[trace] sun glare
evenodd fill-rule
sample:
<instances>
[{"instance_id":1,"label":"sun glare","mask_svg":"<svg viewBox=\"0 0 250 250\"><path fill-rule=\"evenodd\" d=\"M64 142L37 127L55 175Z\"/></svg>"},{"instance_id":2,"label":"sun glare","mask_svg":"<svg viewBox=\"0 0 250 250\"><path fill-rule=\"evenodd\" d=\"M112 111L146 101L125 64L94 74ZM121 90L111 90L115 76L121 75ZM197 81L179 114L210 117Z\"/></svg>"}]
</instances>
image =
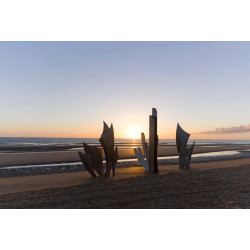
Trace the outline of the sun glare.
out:
<instances>
[{"instance_id":1,"label":"sun glare","mask_svg":"<svg viewBox=\"0 0 250 250\"><path fill-rule=\"evenodd\" d=\"M133 128L131 128L127 130L127 138L132 139L139 139L141 136L141 131L139 129Z\"/></svg>"}]
</instances>

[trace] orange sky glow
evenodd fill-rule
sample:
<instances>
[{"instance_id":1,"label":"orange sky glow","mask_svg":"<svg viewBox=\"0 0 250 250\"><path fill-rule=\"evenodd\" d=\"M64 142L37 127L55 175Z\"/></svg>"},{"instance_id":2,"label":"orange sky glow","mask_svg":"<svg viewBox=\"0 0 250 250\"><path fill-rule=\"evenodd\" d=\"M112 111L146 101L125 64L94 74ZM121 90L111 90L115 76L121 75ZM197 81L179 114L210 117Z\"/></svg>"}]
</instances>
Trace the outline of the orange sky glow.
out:
<instances>
[{"instance_id":1,"label":"orange sky glow","mask_svg":"<svg viewBox=\"0 0 250 250\"><path fill-rule=\"evenodd\" d=\"M113 123L116 138L139 138L142 131L148 139L149 116L155 107L158 112L158 134L161 139L174 139L177 123L195 139L245 140L250 139L250 118L247 107L250 107L249 60L250 43L230 42L0 42L1 63L0 72L1 77L0 82L1 87L0 96L0 137L50 137L73 138L97 138L101 136L104 121L109 125Z\"/></svg>"}]
</instances>

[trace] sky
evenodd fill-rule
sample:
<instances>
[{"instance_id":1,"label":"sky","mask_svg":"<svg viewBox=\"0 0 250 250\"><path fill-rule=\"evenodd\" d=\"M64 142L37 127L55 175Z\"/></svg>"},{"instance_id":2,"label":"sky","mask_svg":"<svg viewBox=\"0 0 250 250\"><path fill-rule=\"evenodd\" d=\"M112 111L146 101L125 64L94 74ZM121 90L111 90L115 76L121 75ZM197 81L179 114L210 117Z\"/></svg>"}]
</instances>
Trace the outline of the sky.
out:
<instances>
[{"instance_id":1,"label":"sky","mask_svg":"<svg viewBox=\"0 0 250 250\"><path fill-rule=\"evenodd\" d=\"M250 139L250 42L0 42L0 137L42 137L97 138L102 134L103 120L109 124L113 123L116 138L127 138L140 137L140 132L144 132L148 138L149 122L152 107L158 110L158 134L160 139L175 139L177 121L188 132L192 134L191 139Z\"/></svg>"}]
</instances>

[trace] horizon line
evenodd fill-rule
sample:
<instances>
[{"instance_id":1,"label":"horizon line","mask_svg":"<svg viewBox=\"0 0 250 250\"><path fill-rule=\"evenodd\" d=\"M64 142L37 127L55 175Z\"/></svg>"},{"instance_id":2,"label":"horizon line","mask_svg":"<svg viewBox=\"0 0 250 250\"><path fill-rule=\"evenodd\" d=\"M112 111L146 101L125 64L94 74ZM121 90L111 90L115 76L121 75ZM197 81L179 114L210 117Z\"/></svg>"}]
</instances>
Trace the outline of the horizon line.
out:
<instances>
[{"instance_id":1,"label":"horizon line","mask_svg":"<svg viewBox=\"0 0 250 250\"><path fill-rule=\"evenodd\" d=\"M16 136L0 136L0 138L26 138L43 139L99 139L99 137L91 138L85 137L28 137L30 136L25 137L21 136L22 137ZM211 140L226 141L249 141L250 139L190 139L193 140L208 140L213 141ZM125 137L121 138L114 138L117 139L124 139L135 140L139 140L142 138L128 138ZM158 140L176 140L176 138L171 139L169 138L161 138Z\"/></svg>"}]
</instances>

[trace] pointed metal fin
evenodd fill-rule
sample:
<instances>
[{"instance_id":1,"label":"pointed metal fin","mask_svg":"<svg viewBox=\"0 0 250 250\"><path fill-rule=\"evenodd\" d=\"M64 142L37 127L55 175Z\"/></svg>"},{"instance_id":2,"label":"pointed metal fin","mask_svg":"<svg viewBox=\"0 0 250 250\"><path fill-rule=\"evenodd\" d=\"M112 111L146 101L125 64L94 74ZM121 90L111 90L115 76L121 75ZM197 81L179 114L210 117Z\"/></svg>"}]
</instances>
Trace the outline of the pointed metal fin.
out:
<instances>
[{"instance_id":1,"label":"pointed metal fin","mask_svg":"<svg viewBox=\"0 0 250 250\"><path fill-rule=\"evenodd\" d=\"M137 158L140 164L147 170L149 170L149 166L147 161L144 159L142 151L140 147L136 148L134 148L135 155Z\"/></svg>"},{"instance_id":2,"label":"pointed metal fin","mask_svg":"<svg viewBox=\"0 0 250 250\"><path fill-rule=\"evenodd\" d=\"M107 133L105 132L109 131L109 127L108 126L105 122L104 120L103 122L103 133L101 134Z\"/></svg>"},{"instance_id":3,"label":"pointed metal fin","mask_svg":"<svg viewBox=\"0 0 250 250\"><path fill-rule=\"evenodd\" d=\"M194 150L195 144L195 140L193 144L189 149L188 152L188 157L190 163L192 156Z\"/></svg>"},{"instance_id":4,"label":"pointed metal fin","mask_svg":"<svg viewBox=\"0 0 250 250\"><path fill-rule=\"evenodd\" d=\"M176 144L178 152L179 153L181 149L181 148L185 148L187 147L187 143L190 136L190 134L184 131L179 124L178 122L177 126L176 135Z\"/></svg>"},{"instance_id":5,"label":"pointed metal fin","mask_svg":"<svg viewBox=\"0 0 250 250\"><path fill-rule=\"evenodd\" d=\"M147 162L149 162L149 148L148 144L145 139L145 134L143 133L141 133L141 141L144 154L145 159L146 157Z\"/></svg>"},{"instance_id":6,"label":"pointed metal fin","mask_svg":"<svg viewBox=\"0 0 250 250\"><path fill-rule=\"evenodd\" d=\"M91 159L91 155L85 154L81 153L83 152L78 151L79 156L84 166L89 173L94 177L96 177L96 175L94 171L93 166Z\"/></svg>"}]
</instances>

